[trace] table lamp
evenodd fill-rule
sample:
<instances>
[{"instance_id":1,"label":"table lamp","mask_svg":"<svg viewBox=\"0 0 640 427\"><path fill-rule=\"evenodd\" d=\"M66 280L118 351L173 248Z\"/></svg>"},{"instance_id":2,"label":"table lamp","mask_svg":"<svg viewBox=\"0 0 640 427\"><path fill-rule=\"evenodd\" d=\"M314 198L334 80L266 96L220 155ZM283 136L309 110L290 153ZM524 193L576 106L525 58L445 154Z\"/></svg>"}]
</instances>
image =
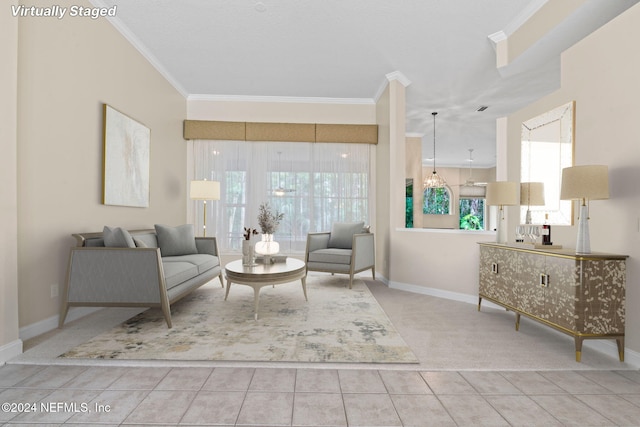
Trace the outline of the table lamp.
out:
<instances>
[{"instance_id":1,"label":"table lamp","mask_svg":"<svg viewBox=\"0 0 640 427\"><path fill-rule=\"evenodd\" d=\"M563 200L581 200L576 248L576 254L587 254L591 253L588 221L589 217L588 200L600 200L609 198L608 169L607 165L585 165L563 168L562 175L561 193L560 198Z\"/></svg>"},{"instance_id":2,"label":"table lamp","mask_svg":"<svg viewBox=\"0 0 640 427\"><path fill-rule=\"evenodd\" d=\"M190 198L193 200L202 200L204 208L203 217L203 236L206 237L206 229L207 207L207 200L220 200L220 183L216 181L199 180L195 180L190 182Z\"/></svg>"},{"instance_id":3,"label":"table lamp","mask_svg":"<svg viewBox=\"0 0 640 427\"><path fill-rule=\"evenodd\" d=\"M501 243L506 243L506 235L503 230L504 211L503 206L518 205L520 200L518 193L519 187L518 182L500 181L498 182L491 182L487 184L486 198L486 202L488 205L499 206L499 214L496 237L496 242Z\"/></svg>"}]
</instances>

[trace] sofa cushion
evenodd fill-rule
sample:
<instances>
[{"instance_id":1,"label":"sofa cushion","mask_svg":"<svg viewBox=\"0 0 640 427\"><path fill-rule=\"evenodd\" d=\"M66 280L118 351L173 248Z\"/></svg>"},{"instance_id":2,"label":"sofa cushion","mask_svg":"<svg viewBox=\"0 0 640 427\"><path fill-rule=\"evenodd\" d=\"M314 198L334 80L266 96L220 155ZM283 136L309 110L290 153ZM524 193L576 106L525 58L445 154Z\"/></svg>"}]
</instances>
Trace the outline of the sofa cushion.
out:
<instances>
[{"instance_id":1,"label":"sofa cushion","mask_svg":"<svg viewBox=\"0 0 640 427\"><path fill-rule=\"evenodd\" d=\"M162 256L175 256L191 254L196 254L197 252L193 225L189 224L173 227L156 224L155 227L157 235L158 245L161 251Z\"/></svg>"},{"instance_id":2,"label":"sofa cushion","mask_svg":"<svg viewBox=\"0 0 640 427\"><path fill-rule=\"evenodd\" d=\"M314 262L336 264L344 264L349 265L351 261L352 249L327 248L329 249L320 249L309 253L308 260L310 263Z\"/></svg>"},{"instance_id":3,"label":"sofa cushion","mask_svg":"<svg viewBox=\"0 0 640 427\"><path fill-rule=\"evenodd\" d=\"M196 266L199 274L216 267L220 265L219 258L215 256L206 254L191 254L189 255L178 256L172 257L163 257L162 260L163 263L181 262L187 262Z\"/></svg>"},{"instance_id":4,"label":"sofa cushion","mask_svg":"<svg viewBox=\"0 0 640 427\"><path fill-rule=\"evenodd\" d=\"M354 234L362 233L364 222L341 223L337 222L333 223L328 246L330 248L351 249L353 237Z\"/></svg>"},{"instance_id":5,"label":"sofa cushion","mask_svg":"<svg viewBox=\"0 0 640 427\"><path fill-rule=\"evenodd\" d=\"M188 262L163 262L163 266L166 288L169 289L182 283L198 275L198 269L196 265Z\"/></svg>"},{"instance_id":6,"label":"sofa cushion","mask_svg":"<svg viewBox=\"0 0 640 427\"><path fill-rule=\"evenodd\" d=\"M131 235L128 231L119 227L114 227L104 226L103 230L104 244L107 248L108 247L134 248L135 244Z\"/></svg>"}]
</instances>

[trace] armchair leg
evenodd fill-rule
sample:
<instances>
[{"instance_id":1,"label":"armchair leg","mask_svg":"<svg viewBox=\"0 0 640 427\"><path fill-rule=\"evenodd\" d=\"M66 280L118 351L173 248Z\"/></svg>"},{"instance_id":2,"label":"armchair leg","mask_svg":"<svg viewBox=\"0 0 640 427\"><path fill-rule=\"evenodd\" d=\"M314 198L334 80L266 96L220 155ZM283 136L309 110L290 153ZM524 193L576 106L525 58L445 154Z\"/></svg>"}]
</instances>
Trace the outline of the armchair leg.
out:
<instances>
[{"instance_id":1,"label":"armchair leg","mask_svg":"<svg viewBox=\"0 0 640 427\"><path fill-rule=\"evenodd\" d=\"M221 287L224 288L224 284L222 271L219 276L219 279L221 283Z\"/></svg>"},{"instance_id":2,"label":"armchair leg","mask_svg":"<svg viewBox=\"0 0 640 427\"><path fill-rule=\"evenodd\" d=\"M375 281L376 276L375 278L375 266L373 266L372 269L372 276Z\"/></svg>"},{"instance_id":3,"label":"armchair leg","mask_svg":"<svg viewBox=\"0 0 640 427\"><path fill-rule=\"evenodd\" d=\"M59 328L62 328L66 319L66 317L68 313L68 303L65 301L64 300L62 307L59 319Z\"/></svg>"},{"instance_id":4,"label":"armchair leg","mask_svg":"<svg viewBox=\"0 0 640 427\"><path fill-rule=\"evenodd\" d=\"M354 276L353 273L350 273L349 278L349 289L352 289L353 277Z\"/></svg>"}]
</instances>

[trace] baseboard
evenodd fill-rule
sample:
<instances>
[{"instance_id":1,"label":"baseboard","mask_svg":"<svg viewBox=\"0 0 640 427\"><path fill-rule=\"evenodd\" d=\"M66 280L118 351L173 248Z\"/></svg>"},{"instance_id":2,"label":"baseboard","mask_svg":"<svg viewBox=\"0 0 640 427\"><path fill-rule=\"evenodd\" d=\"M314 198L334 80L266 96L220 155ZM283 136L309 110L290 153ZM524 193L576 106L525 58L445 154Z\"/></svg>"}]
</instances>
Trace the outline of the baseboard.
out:
<instances>
[{"instance_id":1,"label":"baseboard","mask_svg":"<svg viewBox=\"0 0 640 427\"><path fill-rule=\"evenodd\" d=\"M478 296L454 292L399 282L389 281L386 277L377 275L376 278L390 288L441 298L472 304L478 305ZM617 344L612 340L583 340L583 347L592 349L611 357L618 358ZM635 368L640 369L640 353L631 350L625 347L625 363ZM504 308L488 301L483 301L481 306L486 307L504 310ZM550 327L549 330L565 337L573 343L573 338ZM530 321L524 315L522 321Z\"/></svg>"},{"instance_id":2,"label":"baseboard","mask_svg":"<svg viewBox=\"0 0 640 427\"><path fill-rule=\"evenodd\" d=\"M392 289L396 289L420 294L442 298L475 305L478 305L478 296L449 291L410 284L392 281L387 281L387 286ZM503 308L488 301L483 301L481 306L492 308L501 309Z\"/></svg>"},{"instance_id":3,"label":"baseboard","mask_svg":"<svg viewBox=\"0 0 640 427\"><path fill-rule=\"evenodd\" d=\"M24 327L20 328L19 333L20 339L23 341L30 339L58 328L59 319L59 315L55 315L43 320ZM69 310L65 323L75 320L102 309L101 307L71 307Z\"/></svg>"},{"instance_id":4,"label":"baseboard","mask_svg":"<svg viewBox=\"0 0 640 427\"><path fill-rule=\"evenodd\" d=\"M0 366L4 365L7 361L13 358L19 356L22 352L23 346L23 342L21 339L17 339L0 347Z\"/></svg>"}]
</instances>

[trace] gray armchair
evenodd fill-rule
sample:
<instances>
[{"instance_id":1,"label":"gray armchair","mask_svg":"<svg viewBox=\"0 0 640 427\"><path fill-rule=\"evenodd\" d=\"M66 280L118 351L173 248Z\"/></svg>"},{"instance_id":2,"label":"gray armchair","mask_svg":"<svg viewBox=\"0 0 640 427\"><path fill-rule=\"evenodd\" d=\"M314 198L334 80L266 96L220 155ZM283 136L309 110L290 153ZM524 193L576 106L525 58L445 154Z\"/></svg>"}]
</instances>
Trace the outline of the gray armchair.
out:
<instances>
[{"instance_id":1,"label":"gray armchair","mask_svg":"<svg viewBox=\"0 0 640 427\"><path fill-rule=\"evenodd\" d=\"M354 274L371 268L375 280L375 242L373 233L363 232L363 223L333 223L332 232L308 233L305 257L307 271L314 271L349 274L349 288L352 288Z\"/></svg>"}]
</instances>

